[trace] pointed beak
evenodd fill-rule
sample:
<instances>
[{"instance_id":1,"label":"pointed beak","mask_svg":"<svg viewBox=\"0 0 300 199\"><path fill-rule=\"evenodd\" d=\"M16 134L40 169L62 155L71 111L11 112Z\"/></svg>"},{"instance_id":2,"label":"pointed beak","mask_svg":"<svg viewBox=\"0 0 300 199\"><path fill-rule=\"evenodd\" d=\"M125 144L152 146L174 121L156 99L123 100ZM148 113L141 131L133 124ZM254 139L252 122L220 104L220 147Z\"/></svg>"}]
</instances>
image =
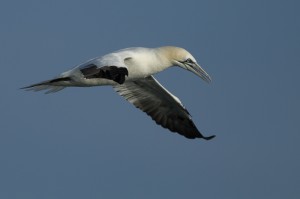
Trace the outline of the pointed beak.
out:
<instances>
[{"instance_id":1,"label":"pointed beak","mask_svg":"<svg viewBox=\"0 0 300 199\"><path fill-rule=\"evenodd\" d=\"M195 63L190 63L186 64L187 71L188 70L192 72L204 80L205 82L210 83L212 81L211 78L199 64Z\"/></svg>"}]
</instances>

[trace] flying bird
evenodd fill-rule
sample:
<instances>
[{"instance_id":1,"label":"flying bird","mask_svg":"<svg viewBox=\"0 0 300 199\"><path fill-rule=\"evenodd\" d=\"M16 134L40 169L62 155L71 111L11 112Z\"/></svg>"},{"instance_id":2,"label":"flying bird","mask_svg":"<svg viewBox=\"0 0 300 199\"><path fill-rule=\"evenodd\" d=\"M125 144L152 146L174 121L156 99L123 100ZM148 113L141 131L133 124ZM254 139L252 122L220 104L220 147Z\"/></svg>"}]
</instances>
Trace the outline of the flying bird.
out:
<instances>
[{"instance_id":1,"label":"flying bird","mask_svg":"<svg viewBox=\"0 0 300 199\"><path fill-rule=\"evenodd\" d=\"M215 137L214 135L210 136L206 136L202 135L193 122L191 116L180 100L161 85L153 76L153 75L166 69L172 66L178 66L194 73L208 83L212 80L210 77L196 61L194 57L186 50L179 47L166 46L157 48L146 48L140 47L128 48L107 54L103 56L97 57L81 64L70 70L62 73L55 78L21 88L23 89L36 91L45 90L47 94L59 91L67 87L84 87L110 85L117 92L132 104L146 113L158 124L165 128L191 139L198 138L209 140Z\"/></svg>"}]
</instances>

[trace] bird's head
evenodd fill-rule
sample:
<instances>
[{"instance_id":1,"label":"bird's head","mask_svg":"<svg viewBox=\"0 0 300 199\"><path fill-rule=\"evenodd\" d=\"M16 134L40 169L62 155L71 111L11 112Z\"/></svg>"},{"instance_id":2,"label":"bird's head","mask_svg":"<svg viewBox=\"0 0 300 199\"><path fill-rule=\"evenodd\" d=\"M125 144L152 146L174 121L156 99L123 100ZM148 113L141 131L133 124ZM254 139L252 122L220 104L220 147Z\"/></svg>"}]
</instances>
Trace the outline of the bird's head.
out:
<instances>
[{"instance_id":1,"label":"bird's head","mask_svg":"<svg viewBox=\"0 0 300 199\"><path fill-rule=\"evenodd\" d=\"M201 78L208 83L211 82L211 78L210 77L205 71L197 62L195 58L186 50L182 48L174 47L165 47L166 49L164 50L168 51L168 56L171 61L171 64L174 65L178 66L182 68L192 72Z\"/></svg>"}]
</instances>

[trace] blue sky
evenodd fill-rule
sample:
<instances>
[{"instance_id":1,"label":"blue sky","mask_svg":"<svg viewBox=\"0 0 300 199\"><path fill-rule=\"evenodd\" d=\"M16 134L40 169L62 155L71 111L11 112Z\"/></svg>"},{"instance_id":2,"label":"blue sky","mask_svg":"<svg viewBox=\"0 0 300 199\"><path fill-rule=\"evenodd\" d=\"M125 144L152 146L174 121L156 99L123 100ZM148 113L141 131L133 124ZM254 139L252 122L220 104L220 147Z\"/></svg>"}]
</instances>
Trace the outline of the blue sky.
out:
<instances>
[{"instance_id":1,"label":"blue sky","mask_svg":"<svg viewBox=\"0 0 300 199\"><path fill-rule=\"evenodd\" d=\"M0 4L0 65L1 69L0 138L0 198L39 198L202 198L299 198L300 171L299 147L300 131L299 119L300 105L299 79L300 47L299 2L292 0L249 0L157 1L84 1L80 0L68 1L11 1L3 0ZM155 76L161 83L181 100L192 115L195 123L204 135L217 134L216 138L210 141L186 139L156 125L150 118L117 95L110 87L70 88L58 93L46 95L42 93L24 92L20 87L51 78L64 71L91 58L123 48L136 46L155 47L173 44L188 49L213 79L212 84L207 84L193 74L178 68L171 68Z\"/></svg>"}]
</instances>

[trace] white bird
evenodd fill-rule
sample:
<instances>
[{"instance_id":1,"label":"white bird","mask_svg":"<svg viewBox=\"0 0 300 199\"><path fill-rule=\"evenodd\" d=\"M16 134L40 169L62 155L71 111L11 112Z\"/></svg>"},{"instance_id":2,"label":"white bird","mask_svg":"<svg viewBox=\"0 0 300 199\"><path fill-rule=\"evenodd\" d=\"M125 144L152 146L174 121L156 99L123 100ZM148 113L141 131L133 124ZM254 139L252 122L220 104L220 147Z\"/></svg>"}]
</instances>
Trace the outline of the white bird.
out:
<instances>
[{"instance_id":1,"label":"white bird","mask_svg":"<svg viewBox=\"0 0 300 199\"><path fill-rule=\"evenodd\" d=\"M191 139L198 138L202 138L208 140L216 136L203 136L199 131L193 122L189 113L178 98L165 89L152 75L164 70L172 66L178 66L194 73L205 81L210 82L211 78L197 63L195 59L189 52L182 48L169 46L157 48L145 48L139 47L123 49L103 56L97 57L77 66L70 70L62 73L57 77L53 79L45 81L25 87L22 89L38 91L43 90L49 90L45 93L50 93L59 91L67 87L84 87L110 85L117 92L127 100L138 108L147 113L158 124L165 128Z\"/></svg>"}]
</instances>

